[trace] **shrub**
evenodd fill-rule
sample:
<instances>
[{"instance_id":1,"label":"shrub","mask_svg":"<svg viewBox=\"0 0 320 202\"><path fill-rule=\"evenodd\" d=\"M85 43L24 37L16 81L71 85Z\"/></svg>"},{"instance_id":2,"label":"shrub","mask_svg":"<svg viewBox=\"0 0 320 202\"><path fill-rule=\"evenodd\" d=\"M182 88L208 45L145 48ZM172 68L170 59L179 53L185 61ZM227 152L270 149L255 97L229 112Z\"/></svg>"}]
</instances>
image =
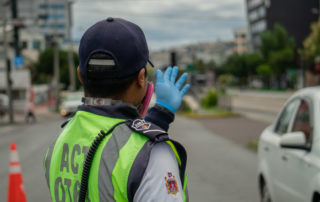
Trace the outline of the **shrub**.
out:
<instances>
[{"instance_id":1,"label":"shrub","mask_svg":"<svg viewBox=\"0 0 320 202\"><path fill-rule=\"evenodd\" d=\"M182 101L181 105L178 110L180 112L182 112L191 113L192 111L191 107L188 105L188 103L183 100Z\"/></svg>"},{"instance_id":2,"label":"shrub","mask_svg":"<svg viewBox=\"0 0 320 202\"><path fill-rule=\"evenodd\" d=\"M218 101L218 96L216 90L209 89L208 93L202 100L202 104L203 108L211 108L216 106Z\"/></svg>"}]
</instances>

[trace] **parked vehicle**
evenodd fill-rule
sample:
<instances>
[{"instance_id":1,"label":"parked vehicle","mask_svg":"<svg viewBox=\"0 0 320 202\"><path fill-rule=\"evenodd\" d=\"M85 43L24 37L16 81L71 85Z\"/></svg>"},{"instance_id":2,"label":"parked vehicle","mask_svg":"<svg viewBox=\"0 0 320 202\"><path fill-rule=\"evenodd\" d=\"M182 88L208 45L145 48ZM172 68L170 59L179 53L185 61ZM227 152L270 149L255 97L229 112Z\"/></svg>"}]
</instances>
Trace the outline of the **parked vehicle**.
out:
<instances>
[{"instance_id":1,"label":"parked vehicle","mask_svg":"<svg viewBox=\"0 0 320 202\"><path fill-rule=\"evenodd\" d=\"M84 95L83 96L83 92L70 92L68 93L67 93L62 102L60 106L60 114L65 117L67 117L73 115L76 111L78 106L82 104L81 100Z\"/></svg>"},{"instance_id":2,"label":"parked vehicle","mask_svg":"<svg viewBox=\"0 0 320 202\"><path fill-rule=\"evenodd\" d=\"M320 109L320 87L314 87L301 90L294 94L287 102L279 115L273 124L265 129L260 137L258 153L259 163L259 185L261 196L261 201L266 202L311 202L320 201Z\"/></svg>"},{"instance_id":3,"label":"parked vehicle","mask_svg":"<svg viewBox=\"0 0 320 202\"><path fill-rule=\"evenodd\" d=\"M0 94L0 119L7 113L9 104L9 100L8 96L4 94Z\"/></svg>"}]
</instances>

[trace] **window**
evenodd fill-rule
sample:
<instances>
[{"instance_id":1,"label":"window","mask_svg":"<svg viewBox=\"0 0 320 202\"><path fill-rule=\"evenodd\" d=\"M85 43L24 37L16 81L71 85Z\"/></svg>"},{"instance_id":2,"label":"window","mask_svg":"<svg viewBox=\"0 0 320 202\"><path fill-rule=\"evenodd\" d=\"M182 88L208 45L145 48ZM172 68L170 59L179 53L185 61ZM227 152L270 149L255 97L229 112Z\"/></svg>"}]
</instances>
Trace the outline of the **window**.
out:
<instances>
[{"instance_id":1,"label":"window","mask_svg":"<svg viewBox=\"0 0 320 202\"><path fill-rule=\"evenodd\" d=\"M251 28L252 32L256 33L261 32L266 30L267 26L267 24L265 20L261 20L251 25Z\"/></svg>"},{"instance_id":2,"label":"window","mask_svg":"<svg viewBox=\"0 0 320 202\"><path fill-rule=\"evenodd\" d=\"M264 3L264 1L262 0L249 0L248 3L248 7L249 9L255 7Z\"/></svg>"},{"instance_id":3,"label":"window","mask_svg":"<svg viewBox=\"0 0 320 202\"><path fill-rule=\"evenodd\" d=\"M250 21L253 21L257 19L258 18L258 14L256 10L252 11L249 13L249 17Z\"/></svg>"},{"instance_id":4,"label":"window","mask_svg":"<svg viewBox=\"0 0 320 202\"><path fill-rule=\"evenodd\" d=\"M256 8L255 9L248 12L248 17L251 22L261 19L265 18L266 16L266 8L264 6L260 6Z\"/></svg>"},{"instance_id":5,"label":"window","mask_svg":"<svg viewBox=\"0 0 320 202\"><path fill-rule=\"evenodd\" d=\"M52 9L63 9L66 7L62 4L51 4L50 7Z\"/></svg>"},{"instance_id":6,"label":"window","mask_svg":"<svg viewBox=\"0 0 320 202\"><path fill-rule=\"evenodd\" d=\"M26 41L22 41L22 49L27 49L28 47L28 42Z\"/></svg>"},{"instance_id":7,"label":"window","mask_svg":"<svg viewBox=\"0 0 320 202\"><path fill-rule=\"evenodd\" d=\"M49 4L51 5L45 4L40 4L39 7L41 9L49 9L47 8L54 9L64 9L65 7L65 5L61 4Z\"/></svg>"},{"instance_id":8,"label":"window","mask_svg":"<svg viewBox=\"0 0 320 202\"><path fill-rule=\"evenodd\" d=\"M48 17L50 19L64 19L64 15L62 14L49 14Z\"/></svg>"},{"instance_id":9,"label":"window","mask_svg":"<svg viewBox=\"0 0 320 202\"><path fill-rule=\"evenodd\" d=\"M266 16L266 11L265 7L260 7L258 11L259 14L258 14L260 18L262 18Z\"/></svg>"},{"instance_id":10,"label":"window","mask_svg":"<svg viewBox=\"0 0 320 202\"><path fill-rule=\"evenodd\" d=\"M41 48L41 42L38 40L33 40L32 43L32 48L35 50L40 50Z\"/></svg>"},{"instance_id":11,"label":"window","mask_svg":"<svg viewBox=\"0 0 320 202\"><path fill-rule=\"evenodd\" d=\"M293 132L298 131L304 132L304 133L306 137L307 143L311 143L311 135L310 116L310 109L308 103L304 100L302 100L300 104L299 108L296 115L292 129Z\"/></svg>"},{"instance_id":12,"label":"window","mask_svg":"<svg viewBox=\"0 0 320 202\"><path fill-rule=\"evenodd\" d=\"M39 7L41 9L47 9L48 7L48 5L46 4L40 4Z\"/></svg>"},{"instance_id":13,"label":"window","mask_svg":"<svg viewBox=\"0 0 320 202\"><path fill-rule=\"evenodd\" d=\"M294 112L297 106L298 102L298 100L296 99L287 104L287 105L282 112L280 116L276 125L275 132L279 134L283 134L286 133L291 120Z\"/></svg>"}]
</instances>

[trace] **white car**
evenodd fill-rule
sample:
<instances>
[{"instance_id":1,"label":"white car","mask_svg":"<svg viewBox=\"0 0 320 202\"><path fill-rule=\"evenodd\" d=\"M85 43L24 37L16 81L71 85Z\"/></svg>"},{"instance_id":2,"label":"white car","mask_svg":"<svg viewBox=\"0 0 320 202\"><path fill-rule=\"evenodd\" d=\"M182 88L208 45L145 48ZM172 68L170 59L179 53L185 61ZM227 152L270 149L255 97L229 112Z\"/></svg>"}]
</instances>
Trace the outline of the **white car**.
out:
<instances>
[{"instance_id":1,"label":"white car","mask_svg":"<svg viewBox=\"0 0 320 202\"><path fill-rule=\"evenodd\" d=\"M65 117L68 117L73 115L77 110L78 106L82 104L82 98L84 95L84 93L82 92L68 92L63 100L62 104L60 106L60 114Z\"/></svg>"},{"instance_id":2,"label":"white car","mask_svg":"<svg viewBox=\"0 0 320 202\"><path fill-rule=\"evenodd\" d=\"M275 122L270 126L265 129L260 137L258 150L259 164L259 186L262 202L316 202L320 201L320 87L313 87L300 90L291 97L287 102Z\"/></svg>"}]
</instances>

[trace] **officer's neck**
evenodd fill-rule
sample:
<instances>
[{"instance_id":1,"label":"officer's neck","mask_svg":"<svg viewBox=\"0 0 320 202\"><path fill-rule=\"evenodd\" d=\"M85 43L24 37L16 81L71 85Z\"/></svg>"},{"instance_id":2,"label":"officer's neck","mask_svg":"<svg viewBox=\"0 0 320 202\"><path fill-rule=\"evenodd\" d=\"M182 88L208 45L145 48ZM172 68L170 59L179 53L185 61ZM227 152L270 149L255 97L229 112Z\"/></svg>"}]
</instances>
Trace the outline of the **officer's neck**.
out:
<instances>
[{"instance_id":1,"label":"officer's neck","mask_svg":"<svg viewBox=\"0 0 320 202\"><path fill-rule=\"evenodd\" d=\"M108 97L102 96L93 96L88 93L85 93L85 97L89 98L93 98L98 99L98 98L105 99L109 99L117 101L122 101L122 102L130 104L134 106L138 106L140 102L139 101L137 104L136 99L132 99L134 98L131 93L124 93L123 95L119 96L120 95L114 96L106 96Z\"/></svg>"}]
</instances>

